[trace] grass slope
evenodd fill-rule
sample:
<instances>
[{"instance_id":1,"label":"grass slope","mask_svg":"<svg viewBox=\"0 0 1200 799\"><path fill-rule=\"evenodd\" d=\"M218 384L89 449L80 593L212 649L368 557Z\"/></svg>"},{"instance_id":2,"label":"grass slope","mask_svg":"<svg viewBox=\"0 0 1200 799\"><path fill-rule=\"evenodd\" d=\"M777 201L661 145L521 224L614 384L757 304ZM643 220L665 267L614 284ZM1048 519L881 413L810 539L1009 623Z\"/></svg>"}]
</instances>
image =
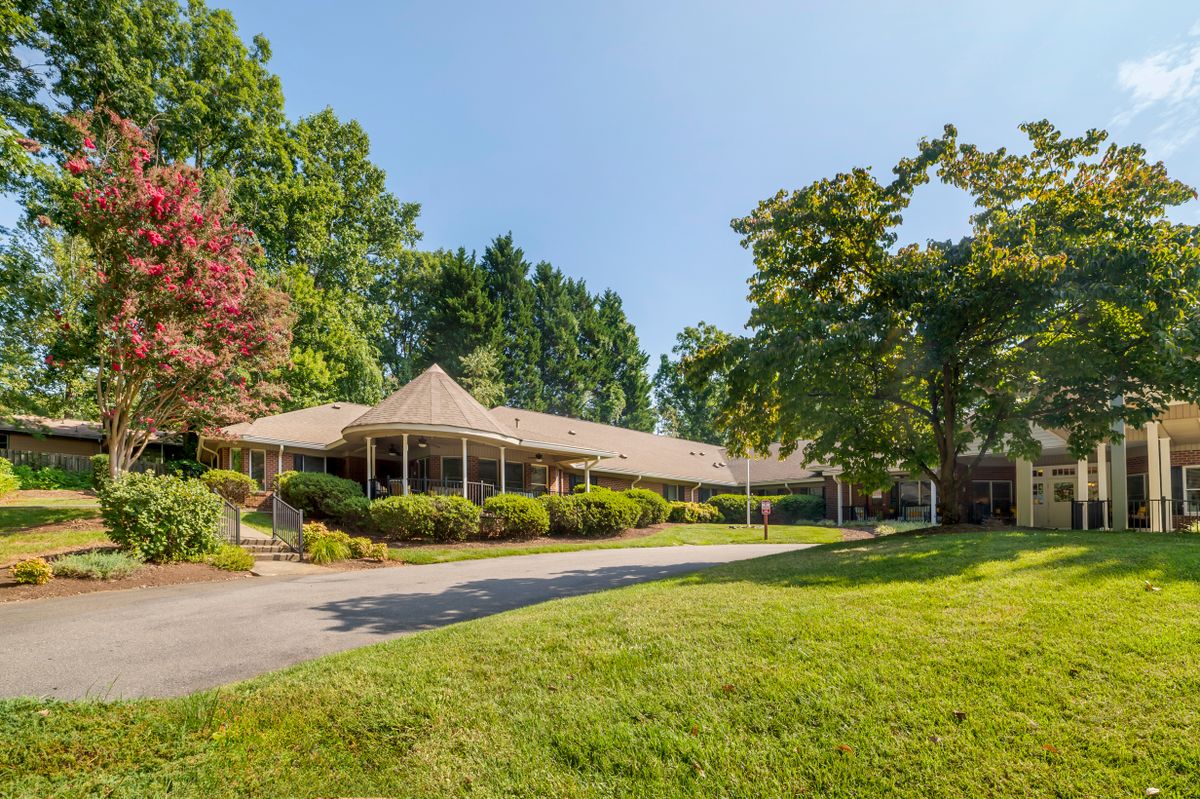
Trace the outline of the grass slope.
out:
<instances>
[{"instance_id":1,"label":"grass slope","mask_svg":"<svg viewBox=\"0 0 1200 799\"><path fill-rule=\"evenodd\" d=\"M704 573L546 604L318 660L226 689L176 700L107 704L20 700L0 704L0 794L7 796L334 796L777 797L1141 796L1153 785L1166 797L1200 796L1200 704L1200 538L1145 534L1027 533L898 536L832 546L721 567Z\"/></svg>"},{"instance_id":2,"label":"grass slope","mask_svg":"<svg viewBox=\"0 0 1200 799\"><path fill-rule=\"evenodd\" d=\"M72 529L40 530L39 527L95 518L99 514L96 508L77 507L0 505L0 564L6 564L18 559L63 548L108 542L101 520L96 519L94 529Z\"/></svg>"},{"instance_id":3,"label":"grass slope","mask_svg":"<svg viewBox=\"0 0 1200 799\"><path fill-rule=\"evenodd\" d=\"M762 528L731 527L724 524L692 524L673 527L640 537L601 539L570 538L546 543L545 539L529 542L506 543L460 546L415 546L393 547L391 551L393 559L416 565L508 556L597 549L741 543L763 543ZM769 543L830 543L840 541L842 537L840 532L832 528L802 525L771 525Z\"/></svg>"}]
</instances>

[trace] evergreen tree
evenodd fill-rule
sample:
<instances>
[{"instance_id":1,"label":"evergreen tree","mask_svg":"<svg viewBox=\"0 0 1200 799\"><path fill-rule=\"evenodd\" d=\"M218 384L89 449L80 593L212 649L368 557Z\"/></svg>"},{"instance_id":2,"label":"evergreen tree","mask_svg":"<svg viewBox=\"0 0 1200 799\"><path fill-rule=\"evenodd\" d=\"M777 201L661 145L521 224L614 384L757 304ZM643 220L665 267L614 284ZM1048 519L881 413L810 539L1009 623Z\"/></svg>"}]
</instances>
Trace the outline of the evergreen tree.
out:
<instances>
[{"instance_id":1,"label":"evergreen tree","mask_svg":"<svg viewBox=\"0 0 1200 799\"><path fill-rule=\"evenodd\" d=\"M507 404L531 410L540 410L544 407L540 363L542 355L538 330L534 323L534 289L528 278L530 266L524 257L523 251L514 245L512 232L496 237L485 251L480 263L485 273L489 296L499 309L503 332L499 353Z\"/></svg>"},{"instance_id":2,"label":"evergreen tree","mask_svg":"<svg viewBox=\"0 0 1200 799\"><path fill-rule=\"evenodd\" d=\"M498 307L487 294L485 273L478 265L475 255L460 247L454 254L444 254L428 295L423 301L423 311L426 317L426 328L418 362L418 371L436 363L451 374L458 372L462 358L480 349L497 349L500 337L500 315Z\"/></svg>"},{"instance_id":3,"label":"evergreen tree","mask_svg":"<svg viewBox=\"0 0 1200 799\"><path fill-rule=\"evenodd\" d=\"M584 367L580 349L580 327L573 303L576 298L570 283L560 271L548 263L540 262L534 269L534 323L538 331L542 349L541 369L543 385L544 409L553 414L581 417L583 413L586 399L584 395L586 388L579 379Z\"/></svg>"},{"instance_id":4,"label":"evergreen tree","mask_svg":"<svg viewBox=\"0 0 1200 799\"><path fill-rule=\"evenodd\" d=\"M597 307L600 327L604 334L605 351L597 356L606 355L605 383L615 388L614 396L621 397L621 407L617 410L614 405L600 421L642 431L652 431L656 423L651 401L651 384L647 373L648 355L641 349L636 330L626 317L620 296L610 289L600 296Z\"/></svg>"}]
</instances>

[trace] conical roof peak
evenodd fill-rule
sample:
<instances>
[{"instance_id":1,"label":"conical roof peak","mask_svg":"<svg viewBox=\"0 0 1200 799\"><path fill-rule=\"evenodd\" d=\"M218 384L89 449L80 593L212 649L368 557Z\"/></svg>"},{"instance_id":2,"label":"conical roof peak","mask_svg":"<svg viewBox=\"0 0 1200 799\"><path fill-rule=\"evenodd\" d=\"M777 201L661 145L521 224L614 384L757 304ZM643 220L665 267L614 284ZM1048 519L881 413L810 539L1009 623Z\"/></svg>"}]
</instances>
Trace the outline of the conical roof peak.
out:
<instances>
[{"instance_id":1,"label":"conical roof peak","mask_svg":"<svg viewBox=\"0 0 1200 799\"><path fill-rule=\"evenodd\" d=\"M351 423L345 430L362 427L450 427L488 435L515 438L515 434L502 424L440 367L435 364Z\"/></svg>"}]
</instances>

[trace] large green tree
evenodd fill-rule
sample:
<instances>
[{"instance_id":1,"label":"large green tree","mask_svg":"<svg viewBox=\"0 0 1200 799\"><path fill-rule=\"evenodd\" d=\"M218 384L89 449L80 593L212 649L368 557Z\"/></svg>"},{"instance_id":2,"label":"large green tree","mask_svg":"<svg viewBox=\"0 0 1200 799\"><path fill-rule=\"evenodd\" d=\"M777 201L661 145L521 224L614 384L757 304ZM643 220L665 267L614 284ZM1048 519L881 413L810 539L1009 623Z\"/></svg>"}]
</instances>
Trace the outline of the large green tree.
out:
<instances>
[{"instance_id":1,"label":"large green tree","mask_svg":"<svg viewBox=\"0 0 1200 799\"><path fill-rule=\"evenodd\" d=\"M721 434L717 428L716 419L727 396L726 368L714 368L711 362L703 368L693 360L701 354L730 343L732 337L715 326L701 321L697 326L688 326L676 336L676 342L672 349L673 358L663 354L654 377L654 393L659 432L676 437L713 443L721 441ZM688 375L684 365L690 365L692 375Z\"/></svg>"},{"instance_id":2,"label":"large green tree","mask_svg":"<svg viewBox=\"0 0 1200 799\"><path fill-rule=\"evenodd\" d=\"M896 466L937 483L945 522L957 522L972 471L989 452L1033 458L1039 450L1032 426L1063 430L1076 457L1111 437L1115 421L1139 426L1164 410L1171 399L1200 399L1200 250L1196 228L1171 221L1167 211L1197 196L1193 189L1169 177L1163 164L1147 162L1142 147L1109 145L1100 130L1072 138L1043 122L1022 126L1029 139L1028 152L987 151L959 142L953 126L896 165L893 179L883 184L861 168L771 197L733 225L753 252L757 270L750 282L752 336L712 348L693 361L702 371L716 363L729 370L729 395L717 420L733 450L765 452L772 441L782 441L785 454L803 443L806 458L841 465L850 480L881 487ZM960 242L898 245L902 216L916 190L934 177L969 194L975 204L970 236Z\"/></svg>"},{"instance_id":3,"label":"large green tree","mask_svg":"<svg viewBox=\"0 0 1200 799\"><path fill-rule=\"evenodd\" d=\"M506 392L505 401L511 406L540 411L544 406L542 394L541 365L542 354L538 330L534 323L534 290L528 279L530 265L525 259L523 251L514 244L512 232L502 236L497 236L484 252L480 262L485 274L489 297L499 309L503 333L500 344L499 356Z\"/></svg>"}]
</instances>

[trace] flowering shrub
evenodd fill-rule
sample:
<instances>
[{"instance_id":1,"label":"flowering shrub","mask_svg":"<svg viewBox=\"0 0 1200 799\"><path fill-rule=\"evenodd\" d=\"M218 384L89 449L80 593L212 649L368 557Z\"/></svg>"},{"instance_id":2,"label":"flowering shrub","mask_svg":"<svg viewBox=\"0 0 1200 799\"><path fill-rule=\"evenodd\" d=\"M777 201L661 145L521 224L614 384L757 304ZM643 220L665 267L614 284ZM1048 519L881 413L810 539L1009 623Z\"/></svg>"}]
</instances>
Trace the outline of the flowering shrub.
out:
<instances>
[{"instance_id":1,"label":"flowering shrub","mask_svg":"<svg viewBox=\"0 0 1200 799\"><path fill-rule=\"evenodd\" d=\"M175 476L157 476L146 473L130 473L106 486L100 493L101 514L109 529L109 537L128 551L148 561L159 562L195 559L216 550L220 542L216 533L222 509L222 501L199 481Z\"/></svg>"},{"instance_id":2,"label":"flowering shrub","mask_svg":"<svg viewBox=\"0 0 1200 799\"><path fill-rule=\"evenodd\" d=\"M83 330L64 320L58 342L45 360L49 366L97 356L99 412L110 451L110 476L126 471L159 428L183 430L197 418L214 427L268 413L283 390L269 378L288 362L291 322L286 296L259 280L247 260L260 250L251 232L230 219L224 192L202 190L203 172L184 163L155 163L150 135L112 113L102 125L91 112L70 118L81 145L64 163L75 206L63 226L91 246L95 266L85 275L87 308L65 309L65 319L95 318L96 324Z\"/></svg>"}]
</instances>

